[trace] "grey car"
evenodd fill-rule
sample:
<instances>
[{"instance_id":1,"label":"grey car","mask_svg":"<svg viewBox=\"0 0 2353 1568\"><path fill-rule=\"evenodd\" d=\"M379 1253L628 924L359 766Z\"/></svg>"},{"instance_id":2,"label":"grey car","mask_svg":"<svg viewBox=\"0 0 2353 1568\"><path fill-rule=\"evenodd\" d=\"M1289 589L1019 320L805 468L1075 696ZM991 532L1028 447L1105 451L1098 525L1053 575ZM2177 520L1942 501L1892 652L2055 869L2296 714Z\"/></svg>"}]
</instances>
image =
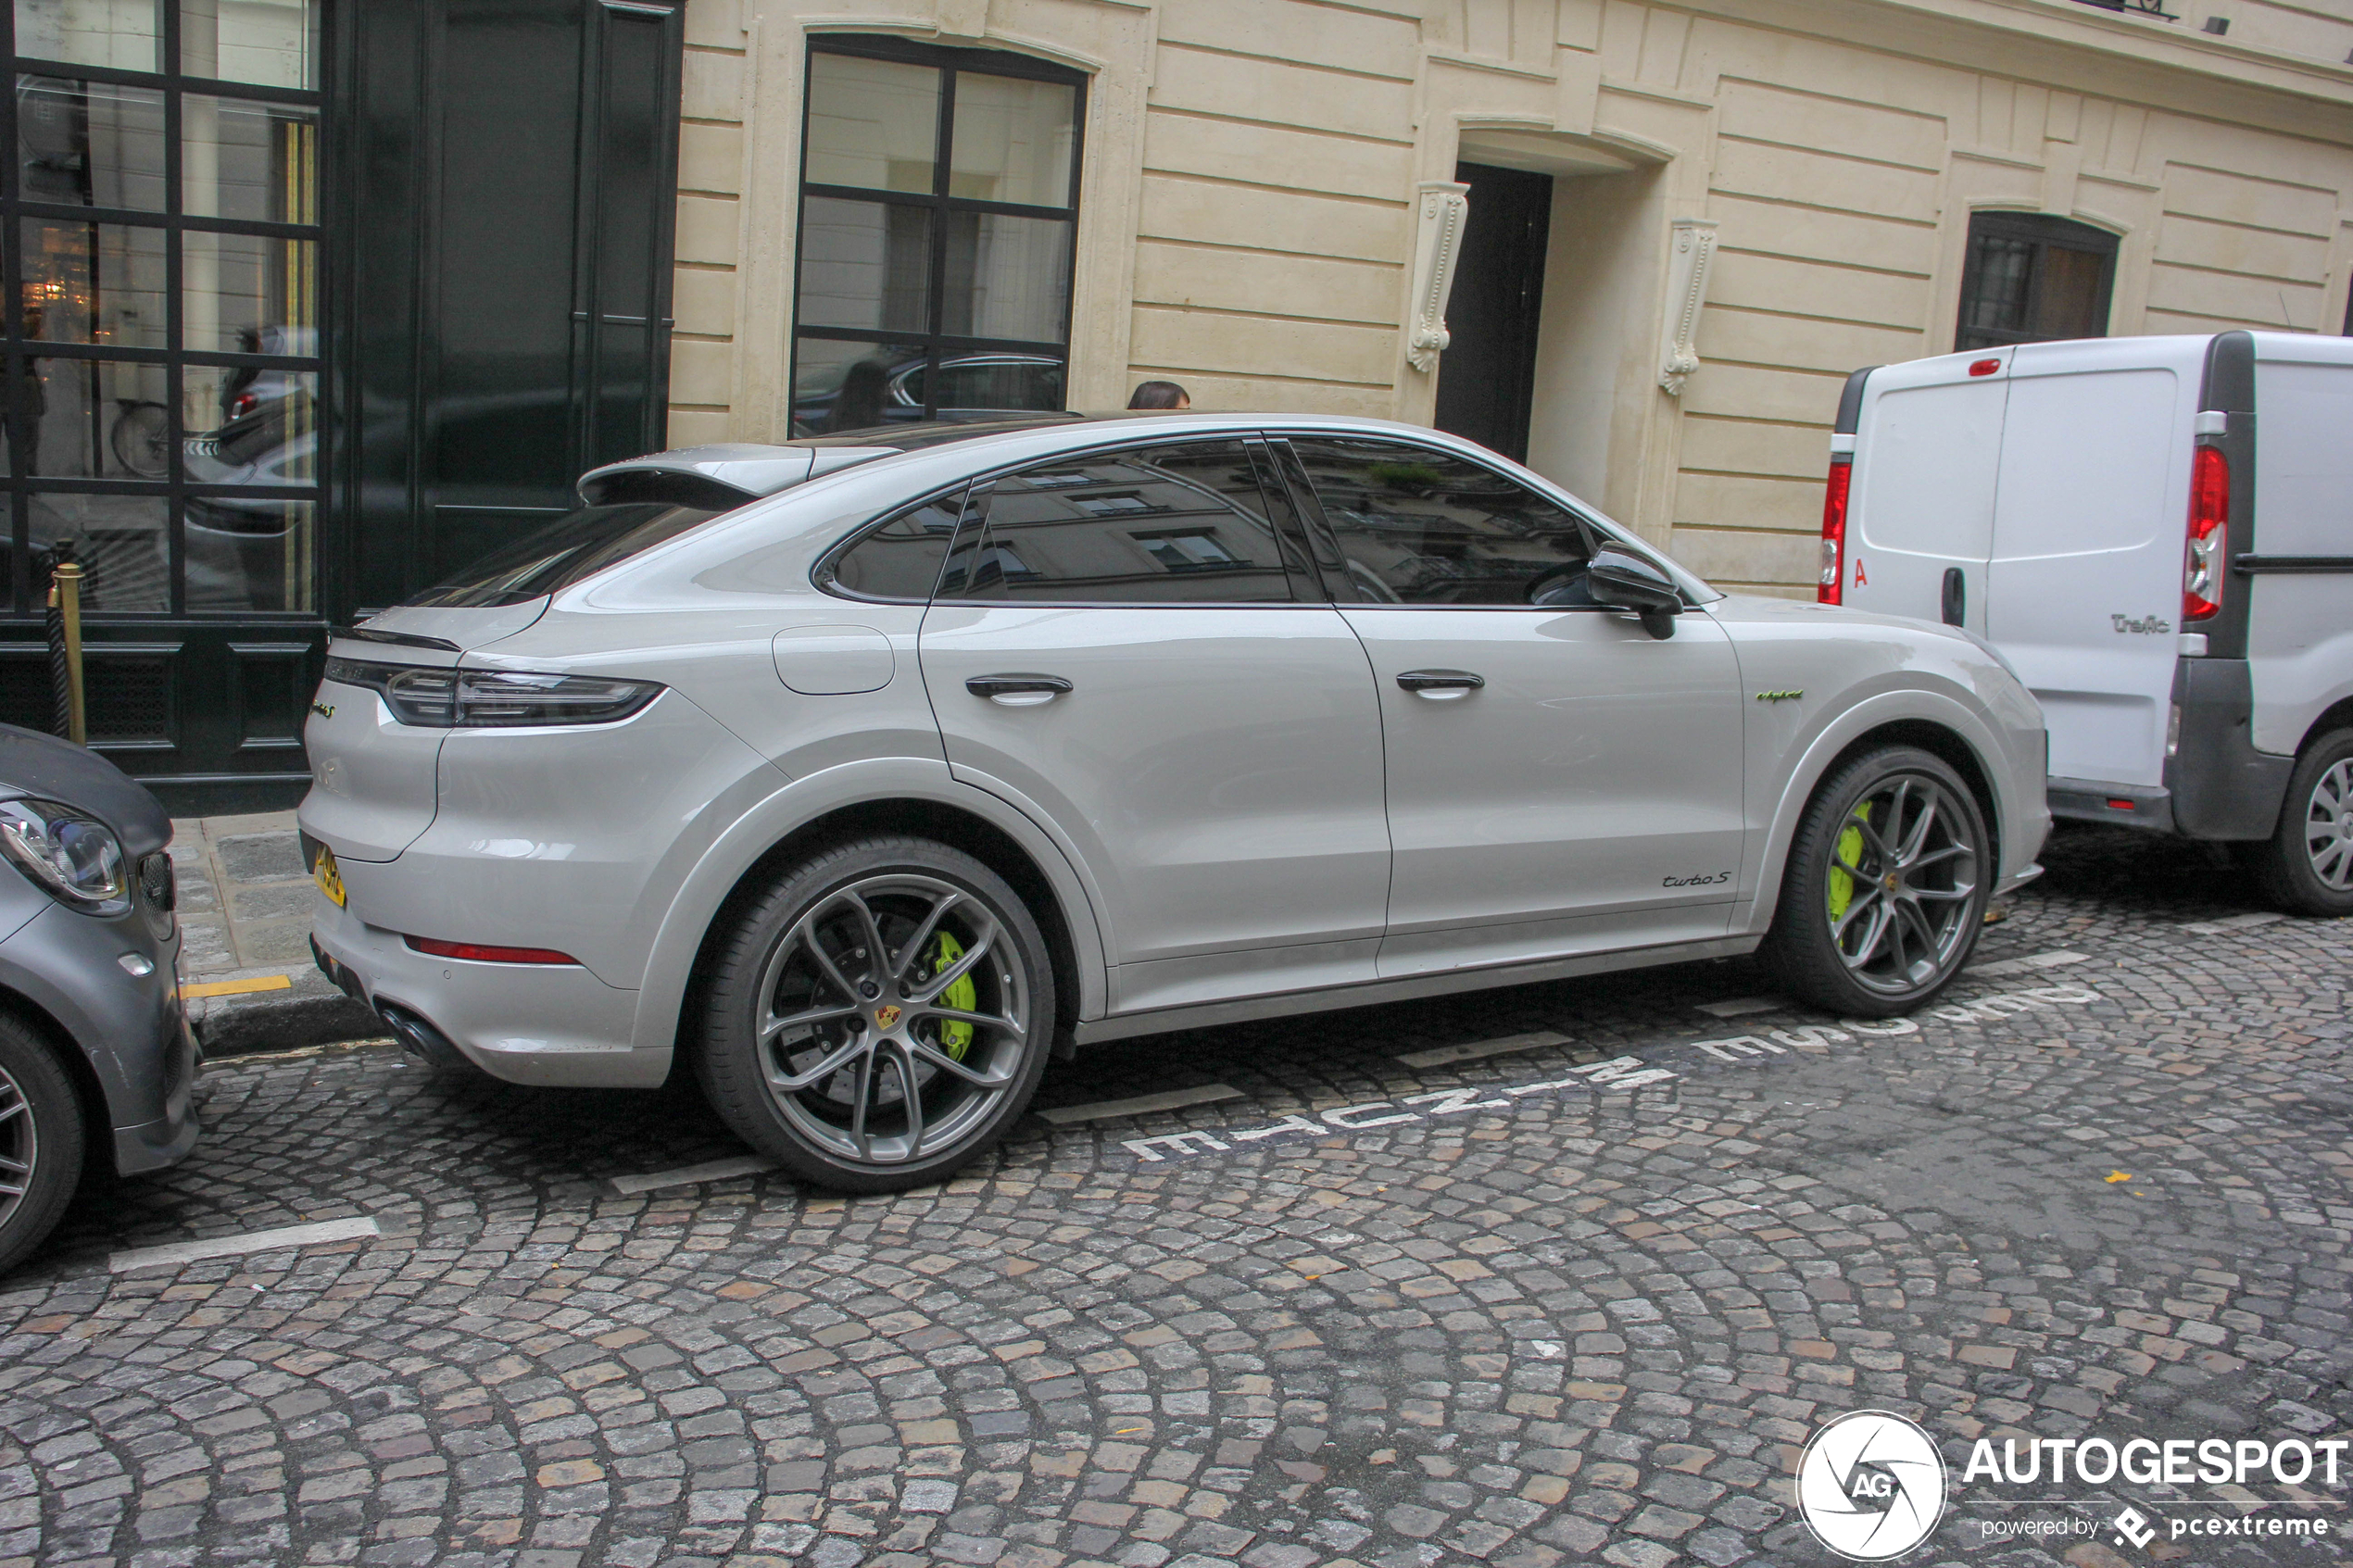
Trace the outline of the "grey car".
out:
<instances>
[{"instance_id":1,"label":"grey car","mask_svg":"<svg viewBox=\"0 0 2353 1568\"><path fill-rule=\"evenodd\" d=\"M17 874L0 872L0 1272L14 1266L47 1238L90 1163L127 1175L167 1167L187 1155L200 1130L190 1103L198 1059L176 985L179 947L170 819L153 796L103 759L63 740L0 724L0 855Z\"/></svg>"},{"instance_id":2,"label":"grey car","mask_svg":"<svg viewBox=\"0 0 2353 1568\"><path fill-rule=\"evenodd\" d=\"M1996 653L1956 628L1717 591L1543 477L1441 432L1343 416L1155 413L902 426L769 446L727 445L630 461L586 476L583 510L333 640L306 735L315 782L298 817L320 884L313 928L322 967L425 1056L527 1085L650 1088L685 1065L747 1142L814 1182L867 1192L934 1182L985 1150L1025 1109L1051 1055L1136 1035L1762 950L1788 990L1837 1017L1898 1014L1932 999L1966 963L1987 899L2027 882L2047 830L2041 712Z\"/></svg>"}]
</instances>

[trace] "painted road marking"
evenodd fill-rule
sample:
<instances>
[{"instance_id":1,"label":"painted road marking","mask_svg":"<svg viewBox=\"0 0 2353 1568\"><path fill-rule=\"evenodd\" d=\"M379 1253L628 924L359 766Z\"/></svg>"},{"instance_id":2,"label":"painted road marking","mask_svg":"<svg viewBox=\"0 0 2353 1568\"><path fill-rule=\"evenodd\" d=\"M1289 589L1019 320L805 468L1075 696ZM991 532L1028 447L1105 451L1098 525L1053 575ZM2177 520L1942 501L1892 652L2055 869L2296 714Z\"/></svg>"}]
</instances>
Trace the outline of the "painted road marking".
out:
<instances>
[{"instance_id":1,"label":"painted road marking","mask_svg":"<svg viewBox=\"0 0 2353 1568\"><path fill-rule=\"evenodd\" d=\"M2183 924L2179 929L2185 933L2200 935L2215 935L2272 923L2284 920L2285 916L2274 911L2256 911L2223 918L2216 921Z\"/></svg>"},{"instance_id":2,"label":"painted road marking","mask_svg":"<svg viewBox=\"0 0 2353 1568\"><path fill-rule=\"evenodd\" d=\"M1242 1098L1242 1091L1221 1083L1190 1088L1173 1090L1123 1099L1042 1110L1036 1112L1044 1120L1057 1126L1124 1117L1207 1104Z\"/></svg>"},{"instance_id":3,"label":"painted road marking","mask_svg":"<svg viewBox=\"0 0 2353 1568\"><path fill-rule=\"evenodd\" d=\"M1972 976L1994 976L2023 972L2088 961L2091 955L2069 950L2055 950L2049 952L1971 964L1966 972Z\"/></svg>"},{"instance_id":4,"label":"painted road marking","mask_svg":"<svg viewBox=\"0 0 2353 1568\"><path fill-rule=\"evenodd\" d=\"M377 1236L382 1230L374 1217L359 1217L118 1251L108 1257L108 1270L115 1273L157 1266L173 1266L213 1258L243 1255Z\"/></svg>"},{"instance_id":5,"label":"painted road marking","mask_svg":"<svg viewBox=\"0 0 2353 1568\"><path fill-rule=\"evenodd\" d=\"M620 1195L628 1196L666 1187L712 1182L764 1173L775 1169L774 1162L760 1157L735 1157L686 1167L642 1174L610 1177L610 1185Z\"/></svg>"},{"instance_id":6,"label":"painted road marking","mask_svg":"<svg viewBox=\"0 0 2353 1568\"><path fill-rule=\"evenodd\" d=\"M1453 1045L1398 1055L1395 1060L1409 1067L1422 1069L1567 1044L1570 1037L1554 1031L1541 1030L1525 1034L1485 1041Z\"/></svg>"},{"instance_id":7,"label":"painted road marking","mask_svg":"<svg viewBox=\"0 0 2353 1568\"><path fill-rule=\"evenodd\" d=\"M1809 1024L1768 1034L1688 1042L1687 1047L1726 1062L1799 1052L1826 1055L1830 1043L1842 1043L1858 1035L1869 1040L1918 1035L1923 1025L1918 1017L1894 1017L1877 1020L1842 1020L1837 1026ZM2101 999L2099 993L2086 985L2053 985L1996 993L1964 1003L1932 1008L1922 1016L1953 1023L1971 1024L2003 1021L2026 1011L2058 1005L2082 1005Z\"/></svg>"},{"instance_id":8,"label":"painted road marking","mask_svg":"<svg viewBox=\"0 0 2353 1568\"><path fill-rule=\"evenodd\" d=\"M1780 997L1740 997L1706 1003L1696 1004L1697 1010L1719 1018L1729 1018L1752 1013L1773 1010L1785 1005Z\"/></svg>"},{"instance_id":9,"label":"painted road marking","mask_svg":"<svg viewBox=\"0 0 2353 1568\"><path fill-rule=\"evenodd\" d=\"M180 986L180 995L184 998L197 998L288 989L292 985L291 977L283 974L249 978L189 984Z\"/></svg>"},{"instance_id":10,"label":"painted road marking","mask_svg":"<svg viewBox=\"0 0 2353 1568\"><path fill-rule=\"evenodd\" d=\"M1514 1098L1567 1089L1604 1092L1635 1088L1680 1077L1673 1071L1651 1067L1631 1055L1568 1069L1568 1076L1532 1083L1430 1092L1330 1108L1310 1115L1288 1113L1273 1124L1217 1131L1189 1130L1120 1142L1142 1162L1161 1162L1170 1158L1214 1151L1229 1151L1234 1146L1292 1134L1318 1135L1367 1131L1452 1114L1509 1107Z\"/></svg>"}]
</instances>

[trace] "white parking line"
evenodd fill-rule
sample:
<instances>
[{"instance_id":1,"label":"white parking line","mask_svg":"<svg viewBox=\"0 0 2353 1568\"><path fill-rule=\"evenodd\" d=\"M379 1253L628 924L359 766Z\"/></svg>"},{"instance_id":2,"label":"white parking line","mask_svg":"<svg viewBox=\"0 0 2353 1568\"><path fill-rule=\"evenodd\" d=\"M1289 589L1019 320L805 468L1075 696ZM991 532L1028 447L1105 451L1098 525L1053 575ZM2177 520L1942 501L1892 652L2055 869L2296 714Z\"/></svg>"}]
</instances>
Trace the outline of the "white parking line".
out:
<instances>
[{"instance_id":1,"label":"white parking line","mask_svg":"<svg viewBox=\"0 0 2353 1568\"><path fill-rule=\"evenodd\" d=\"M1186 1089L1172 1090L1124 1099L1038 1110L1038 1114L1051 1124L1063 1125L1136 1115L1217 1102L1242 1098L1242 1091L1220 1083Z\"/></svg>"},{"instance_id":2,"label":"white parking line","mask_svg":"<svg viewBox=\"0 0 2353 1568\"><path fill-rule=\"evenodd\" d=\"M760 1157L736 1157L691 1166L642 1174L610 1177L610 1185L620 1195L628 1196L666 1187L712 1182L763 1173L774 1169L774 1162Z\"/></svg>"},{"instance_id":3,"label":"white parking line","mask_svg":"<svg viewBox=\"0 0 2353 1568\"><path fill-rule=\"evenodd\" d=\"M1967 972L1972 976L1992 976L2025 972L2088 961L2091 955L2069 950L2055 950L2047 952L1969 965Z\"/></svg>"},{"instance_id":4,"label":"white parking line","mask_svg":"<svg viewBox=\"0 0 2353 1568\"><path fill-rule=\"evenodd\" d=\"M1554 1031L1541 1030L1530 1033L1480 1042L1459 1044L1397 1055L1396 1060L1410 1068L1428 1068L1515 1053L1569 1043L1569 1037Z\"/></svg>"},{"instance_id":5,"label":"white parking line","mask_svg":"<svg viewBox=\"0 0 2353 1568\"><path fill-rule=\"evenodd\" d=\"M1729 999L1707 1003L1696 1004L1697 1010L1719 1018L1727 1018L1776 1010L1785 1005L1781 998L1751 997Z\"/></svg>"},{"instance_id":6,"label":"white parking line","mask_svg":"<svg viewBox=\"0 0 2353 1568\"><path fill-rule=\"evenodd\" d=\"M2274 911L2256 911L2223 918L2215 921L2183 924L2179 929L2186 934L2213 935L2272 923L2284 920L2285 916Z\"/></svg>"},{"instance_id":7,"label":"white parking line","mask_svg":"<svg viewBox=\"0 0 2353 1568\"><path fill-rule=\"evenodd\" d=\"M173 1266L218 1257L235 1256L381 1235L379 1223L374 1217L359 1217L118 1251L108 1257L108 1271L115 1273L157 1266Z\"/></svg>"}]
</instances>

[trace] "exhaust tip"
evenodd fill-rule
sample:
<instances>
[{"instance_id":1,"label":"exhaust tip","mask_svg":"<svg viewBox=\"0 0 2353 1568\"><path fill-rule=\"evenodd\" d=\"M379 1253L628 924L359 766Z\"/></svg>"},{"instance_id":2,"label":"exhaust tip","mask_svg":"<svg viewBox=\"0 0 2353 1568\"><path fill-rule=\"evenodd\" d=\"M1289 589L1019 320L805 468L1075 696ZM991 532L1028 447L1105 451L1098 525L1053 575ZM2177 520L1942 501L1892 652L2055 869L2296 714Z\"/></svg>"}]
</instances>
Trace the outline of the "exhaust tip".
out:
<instances>
[{"instance_id":1,"label":"exhaust tip","mask_svg":"<svg viewBox=\"0 0 2353 1568\"><path fill-rule=\"evenodd\" d=\"M471 1071L473 1065L444 1034L420 1015L396 1005L380 1004L376 1010L407 1053L428 1066L442 1071Z\"/></svg>"}]
</instances>

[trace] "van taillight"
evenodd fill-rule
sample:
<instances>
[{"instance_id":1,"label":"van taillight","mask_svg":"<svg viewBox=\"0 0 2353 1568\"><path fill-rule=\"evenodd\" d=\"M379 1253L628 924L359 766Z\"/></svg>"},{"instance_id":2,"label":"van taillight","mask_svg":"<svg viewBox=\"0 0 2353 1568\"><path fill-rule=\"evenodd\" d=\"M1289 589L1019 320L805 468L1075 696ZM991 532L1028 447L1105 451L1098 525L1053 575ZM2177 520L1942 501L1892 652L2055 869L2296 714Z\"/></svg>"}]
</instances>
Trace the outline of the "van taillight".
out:
<instances>
[{"instance_id":1,"label":"van taillight","mask_svg":"<svg viewBox=\"0 0 2353 1568\"><path fill-rule=\"evenodd\" d=\"M2229 466L2224 453L2218 446L2199 445L2194 453L2183 588L2183 619L2186 621L2208 620L2218 614L2221 608L2223 549L2230 493Z\"/></svg>"},{"instance_id":2,"label":"van taillight","mask_svg":"<svg viewBox=\"0 0 2353 1568\"><path fill-rule=\"evenodd\" d=\"M1845 533L1852 466L1852 455L1834 453L1829 470L1822 519L1818 602L1837 606L1843 602L1843 542Z\"/></svg>"}]
</instances>

